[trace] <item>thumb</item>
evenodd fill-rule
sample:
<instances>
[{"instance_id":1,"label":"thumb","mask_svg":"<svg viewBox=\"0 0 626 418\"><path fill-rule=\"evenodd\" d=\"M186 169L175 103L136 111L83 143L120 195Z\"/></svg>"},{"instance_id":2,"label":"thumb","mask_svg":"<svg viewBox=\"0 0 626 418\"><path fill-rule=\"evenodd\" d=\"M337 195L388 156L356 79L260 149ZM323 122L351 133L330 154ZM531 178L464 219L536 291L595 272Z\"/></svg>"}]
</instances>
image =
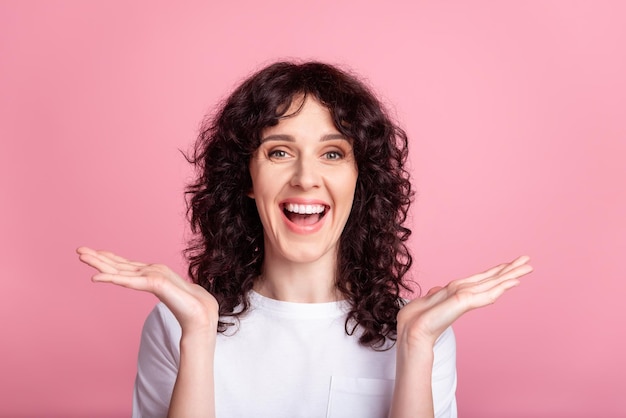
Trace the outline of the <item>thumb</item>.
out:
<instances>
[{"instance_id":1,"label":"thumb","mask_svg":"<svg viewBox=\"0 0 626 418\"><path fill-rule=\"evenodd\" d=\"M425 296L426 297L432 296L433 295L443 288L444 287L438 286L437 286L430 289Z\"/></svg>"}]
</instances>

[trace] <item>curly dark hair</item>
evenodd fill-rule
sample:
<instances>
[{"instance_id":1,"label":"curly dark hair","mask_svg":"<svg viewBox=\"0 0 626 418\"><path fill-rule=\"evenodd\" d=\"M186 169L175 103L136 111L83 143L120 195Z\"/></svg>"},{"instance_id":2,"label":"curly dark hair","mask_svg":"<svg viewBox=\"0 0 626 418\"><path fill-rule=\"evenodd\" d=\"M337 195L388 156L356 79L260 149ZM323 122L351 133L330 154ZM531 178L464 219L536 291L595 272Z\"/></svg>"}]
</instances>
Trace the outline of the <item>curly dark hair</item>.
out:
<instances>
[{"instance_id":1,"label":"curly dark hair","mask_svg":"<svg viewBox=\"0 0 626 418\"><path fill-rule=\"evenodd\" d=\"M412 231L404 226L412 195L408 172L404 167L408 152L406 133L392 121L375 95L357 78L333 66L318 62L279 62L268 66L245 80L221 105L214 117L206 119L192 154L188 158L198 172L197 180L187 187L188 212L194 237L185 252L189 262L189 274L194 282L202 286L214 295L219 304L221 317L238 317L249 308L248 294L261 271L264 258L263 228L254 202L247 194L252 187L249 165L251 157L260 144L263 130L279 123L291 105L293 98L310 95L330 110L336 129L351 140L358 171L358 176L353 205L338 247L336 286L352 305L345 325L347 334L352 335L359 329L359 343L377 349L384 348L387 340L396 341L396 315L404 303L400 295L403 290L410 290L403 278L411 266L412 258L405 243ZM218 330L223 333L230 324L221 321Z\"/></svg>"}]
</instances>

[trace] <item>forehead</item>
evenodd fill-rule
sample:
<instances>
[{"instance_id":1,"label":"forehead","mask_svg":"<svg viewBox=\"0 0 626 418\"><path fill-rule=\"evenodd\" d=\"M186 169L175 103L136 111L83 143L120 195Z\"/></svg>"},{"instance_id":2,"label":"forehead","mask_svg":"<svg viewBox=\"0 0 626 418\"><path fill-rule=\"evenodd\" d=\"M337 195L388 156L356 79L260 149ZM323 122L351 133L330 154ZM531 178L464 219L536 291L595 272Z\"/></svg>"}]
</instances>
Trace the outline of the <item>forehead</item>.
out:
<instances>
[{"instance_id":1,"label":"forehead","mask_svg":"<svg viewBox=\"0 0 626 418\"><path fill-rule=\"evenodd\" d=\"M288 109L284 112L277 125L265 128L262 133L262 137L285 131L294 131L294 134L316 133L338 133L329 109L315 98L309 96L299 95L294 97L290 104Z\"/></svg>"}]
</instances>

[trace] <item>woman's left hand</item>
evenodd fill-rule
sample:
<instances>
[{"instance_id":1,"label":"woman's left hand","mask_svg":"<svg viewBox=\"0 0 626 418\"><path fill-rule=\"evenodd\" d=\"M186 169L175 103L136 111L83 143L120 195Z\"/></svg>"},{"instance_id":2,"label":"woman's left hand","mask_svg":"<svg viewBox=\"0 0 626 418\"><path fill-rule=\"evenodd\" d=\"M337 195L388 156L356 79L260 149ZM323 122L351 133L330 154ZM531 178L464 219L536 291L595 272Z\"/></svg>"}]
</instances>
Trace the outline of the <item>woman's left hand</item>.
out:
<instances>
[{"instance_id":1,"label":"woman's left hand","mask_svg":"<svg viewBox=\"0 0 626 418\"><path fill-rule=\"evenodd\" d=\"M432 347L439 336L457 319L468 311L494 303L504 292L518 285L521 277L533 271L532 267L528 264L530 257L522 256L509 263L501 264L486 271L466 278L450 282L446 287L434 287L423 297L413 300L400 310L398 314L398 340L413 347L428 345Z\"/></svg>"}]
</instances>

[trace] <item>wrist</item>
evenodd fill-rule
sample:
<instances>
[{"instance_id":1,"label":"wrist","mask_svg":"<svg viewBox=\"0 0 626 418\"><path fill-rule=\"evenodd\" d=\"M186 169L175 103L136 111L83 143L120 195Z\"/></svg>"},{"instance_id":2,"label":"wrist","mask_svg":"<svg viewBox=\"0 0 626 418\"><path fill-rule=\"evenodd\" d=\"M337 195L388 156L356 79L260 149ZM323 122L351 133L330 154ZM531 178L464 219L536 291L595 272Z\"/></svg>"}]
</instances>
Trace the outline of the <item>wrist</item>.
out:
<instances>
[{"instance_id":1,"label":"wrist","mask_svg":"<svg viewBox=\"0 0 626 418\"><path fill-rule=\"evenodd\" d=\"M415 327L408 326L404 326L404 324L398 323L397 330L397 343L399 348L426 353L427 352L432 352L436 342L437 337L429 333Z\"/></svg>"},{"instance_id":2,"label":"wrist","mask_svg":"<svg viewBox=\"0 0 626 418\"><path fill-rule=\"evenodd\" d=\"M219 322L219 315L217 310L213 311L200 310L198 311L194 311L186 315L185 320L179 321L181 326L182 335L183 337L187 336L191 337L196 335L201 336L205 336L216 335Z\"/></svg>"},{"instance_id":3,"label":"wrist","mask_svg":"<svg viewBox=\"0 0 626 418\"><path fill-rule=\"evenodd\" d=\"M428 362L434 360L434 343L426 339L404 338L399 337L396 343L397 354L400 358L409 359L419 359L424 362Z\"/></svg>"}]
</instances>

